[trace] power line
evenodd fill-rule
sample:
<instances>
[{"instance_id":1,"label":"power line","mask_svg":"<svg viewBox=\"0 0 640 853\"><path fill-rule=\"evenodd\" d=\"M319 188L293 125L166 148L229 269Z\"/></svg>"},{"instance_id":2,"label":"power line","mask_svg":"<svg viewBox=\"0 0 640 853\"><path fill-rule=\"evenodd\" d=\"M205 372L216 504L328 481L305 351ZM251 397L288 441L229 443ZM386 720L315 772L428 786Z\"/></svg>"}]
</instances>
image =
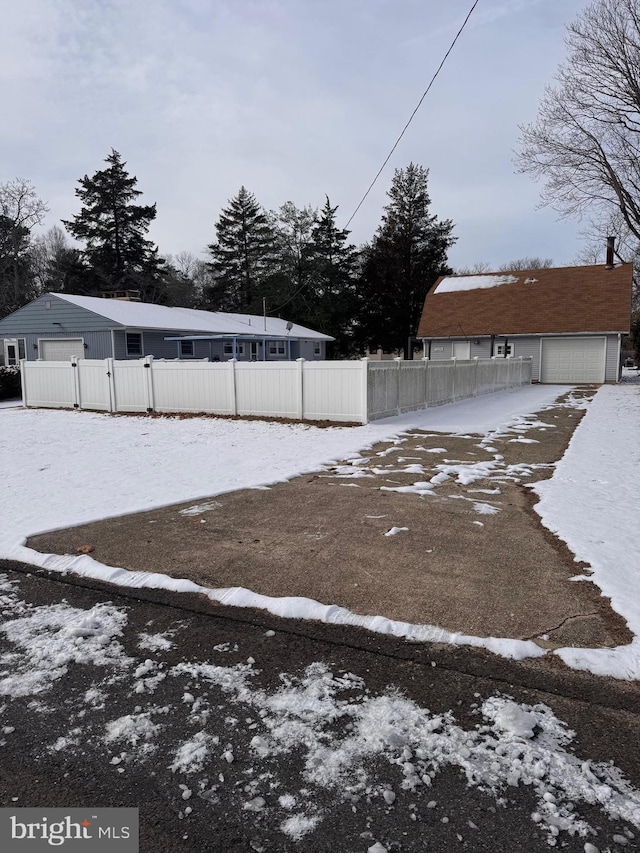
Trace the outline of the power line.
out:
<instances>
[{"instance_id":1,"label":"power line","mask_svg":"<svg viewBox=\"0 0 640 853\"><path fill-rule=\"evenodd\" d=\"M426 96L429 92L468 21L477 5L480 0L475 0L465 19L439 65L421 98L401 132L379 170L345 226L347 228L364 202L398 145L419 109Z\"/></svg>"}]
</instances>

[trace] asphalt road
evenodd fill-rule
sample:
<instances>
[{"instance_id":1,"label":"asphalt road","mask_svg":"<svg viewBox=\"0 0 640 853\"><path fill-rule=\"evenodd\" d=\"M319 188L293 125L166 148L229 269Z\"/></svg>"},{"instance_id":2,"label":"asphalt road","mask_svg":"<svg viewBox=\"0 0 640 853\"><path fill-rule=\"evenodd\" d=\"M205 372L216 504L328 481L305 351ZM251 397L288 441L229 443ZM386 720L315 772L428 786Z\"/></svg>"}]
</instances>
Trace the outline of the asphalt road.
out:
<instances>
[{"instance_id":1,"label":"asphalt road","mask_svg":"<svg viewBox=\"0 0 640 853\"><path fill-rule=\"evenodd\" d=\"M438 716L450 711L461 730L478 730L480 702L490 697L507 695L528 705L545 704L577 734L566 750L591 763L613 762L636 790L640 787L640 707L638 686L571 672L550 662L512 662L472 649L416 645L354 629L274 618L262 612L217 607L196 596L148 590L126 590L71 576L52 575L17 563L0 561L0 569L14 585L5 585L0 636L0 686L14 671L23 672L24 695L0 697L0 795L3 806L140 807L140 851L343 851L347 853L423 851L549 851L549 836L530 815L540 809L532 785L504 784L494 791L469 783L463 767L444 762L427 785L403 785L415 756L370 755L355 773L321 785L309 781L309 753L305 745L260 757L254 739L264 736L278 696L315 670L335 694L336 717L327 718L323 739L344 738L355 705L400 696ZM123 658L121 665L61 664L45 646L25 658L23 637L5 627L52 604L87 611L108 605L127 616L118 642ZM596 804L577 802L570 807L594 829L587 838L561 831L553 840L561 850L584 853L587 840L601 851L640 850L640 827L622 819L612 819ZM201 732L212 748L200 765L194 752L191 769L177 768L176 749ZM303 812L315 824L296 840L296 830L283 831L286 821ZM166 648L141 648L140 634L169 638ZM314 694L310 713L321 713L323 692Z\"/></svg>"}]
</instances>

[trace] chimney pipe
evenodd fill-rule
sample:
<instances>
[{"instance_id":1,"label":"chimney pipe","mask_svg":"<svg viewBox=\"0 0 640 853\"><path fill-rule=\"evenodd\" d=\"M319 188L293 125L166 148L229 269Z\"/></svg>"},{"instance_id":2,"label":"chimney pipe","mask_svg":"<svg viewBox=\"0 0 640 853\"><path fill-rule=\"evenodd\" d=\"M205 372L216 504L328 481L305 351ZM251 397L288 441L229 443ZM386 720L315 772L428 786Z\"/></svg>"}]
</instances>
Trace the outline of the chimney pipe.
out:
<instances>
[{"instance_id":1,"label":"chimney pipe","mask_svg":"<svg viewBox=\"0 0 640 853\"><path fill-rule=\"evenodd\" d=\"M607 239L606 256L606 263L605 265L606 269L612 269L614 266L614 251L615 237L610 235Z\"/></svg>"}]
</instances>

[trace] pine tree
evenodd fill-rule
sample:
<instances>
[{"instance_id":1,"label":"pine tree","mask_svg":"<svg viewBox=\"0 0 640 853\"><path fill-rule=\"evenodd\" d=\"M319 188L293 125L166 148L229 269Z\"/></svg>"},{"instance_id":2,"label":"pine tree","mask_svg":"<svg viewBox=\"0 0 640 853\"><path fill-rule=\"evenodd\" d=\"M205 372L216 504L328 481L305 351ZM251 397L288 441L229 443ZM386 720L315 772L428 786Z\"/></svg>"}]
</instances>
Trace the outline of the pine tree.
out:
<instances>
[{"instance_id":1,"label":"pine tree","mask_svg":"<svg viewBox=\"0 0 640 853\"><path fill-rule=\"evenodd\" d=\"M312 282L314 297L314 309L310 325L336 338L333 348L334 355L346 356L355 353L355 334L359 320L356 296L356 270L358 257L356 248L347 242L349 231L337 227L336 220L337 206L332 207L328 197L312 231L309 255L312 272Z\"/></svg>"},{"instance_id":2,"label":"pine tree","mask_svg":"<svg viewBox=\"0 0 640 853\"><path fill-rule=\"evenodd\" d=\"M410 356L407 338L415 334L426 294L439 276L452 272L447 265L447 250L456 241L452 234L453 224L451 220L440 220L429 212L431 201L427 190L428 170L411 162L406 168L396 170L388 195L390 199L375 237L365 251L362 280L363 292L363 330L369 345L391 351L403 350L406 358Z\"/></svg>"},{"instance_id":3,"label":"pine tree","mask_svg":"<svg viewBox=\"0 0 640 853\"><path fill-rule=\"evenodd\" d=\"M129 175L119 153L113 149L106 159L107 168L96 172L92 177L85 175L75 192L82 202L81 211L70 221L63 221L68 231L78 240L85 243L83 255L95 278L95 291L121 289L140 289L144 301L163 302L163 260L159 257L157 248L146 237L150 224L156 217L156 205L139 205L134 202L143 193L136 189L137 178Z\"/></svg>"},{"instance_id":4,"label":"pine tree","mask_svg":"<svg viewBox=\"0 0 640 853\"><path fill-rule=\"evenodd\" d=\"M209 307L213 310L236 312L262 313L262 297L271 297L277 256L276 238L273 225L252 194L243 185L237 194L223 210L215 227L217 240L207 247L212 259L209 264L212 282L205 295Z\"/></svg>"}]
</instances>

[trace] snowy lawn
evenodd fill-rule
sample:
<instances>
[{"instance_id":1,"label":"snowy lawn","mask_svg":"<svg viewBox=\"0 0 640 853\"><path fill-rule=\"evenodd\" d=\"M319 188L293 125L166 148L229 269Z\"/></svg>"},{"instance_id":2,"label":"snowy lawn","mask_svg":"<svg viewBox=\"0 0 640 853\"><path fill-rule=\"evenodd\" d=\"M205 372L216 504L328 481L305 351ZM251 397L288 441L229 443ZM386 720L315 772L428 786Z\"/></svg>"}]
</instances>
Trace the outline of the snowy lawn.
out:
<instances>
[{"instance_id":1,"label":"snowy lawn","mask_svg":"<svg viewBox=\"0 0 640 853\"><path fill-rule=\"evenodd\" d=\"M636 371L626 371L625 380L620 386L603 386L588 407L586 416L578 427L567 451L558 464L552 478L535 484L533 488L540 498L536 508L545 526L566 542L578 560L591 565L592 573L575 577L593 581L611 601L612 608L624 617L635 638L630 645L613 649L567 649L557 651L563 660L572 667L621 678L640 679L640 498L638 486L640 475L640 378Z\"/></svg>"},{"instance_id":2,"label":"snowy lawn","mask_svg":"<svg viewBox=\"0 0 640 853\"><path fill-rule=\"evenodd\" d=\"M165 587L180 590L201 590L193 582L103 566L87 556L62 557L40 554L23 546L30 535L179 502L209 497L243 488L263 486L336 463L372 445L412 429L458 434L481 433L489 442L491 435L501 434L518 419L551 405L567 387L530 386L385 420L361 427L320 429L311 426L212 419L159 419L139 417L114 417L83 412L6 409L0 411L0 454L3 464L0 508L4 524L0 536L0 555L47 568L100 577L121 585ZM638 528L621 522L619 471L633 484L630 466L640 467L637 445L634 458L628 442L614 444L607 433L607 462L591 459L599 440L599 423L615 422L629 442L640 415L639 387L629 384L601 389L593 407L594 435L590 429L591 411L578 429L557 477L541 485L543 522L566 540L579 558L594 565L596 584L614 584L605 592L636 634L640 634L640 617L623 593L624 584L633 583ZM431 626L413 626L376 616L362 617L335 606L302 599L268 599L244 589L211 590L212 597L228 604L264 607L279 615L361 625L388 633L420 639L438 639L484 646L514 658L544 653L535 644L501 638L477 638L448 634ZM634 645L605 653L571 649L562 654L567 663L627 678L640 677L640 646ZM591 496L598 511L601 532L594 537L578 525L586 516L578 507ZM632 519L638 503L630 488L630 503L624 507ZM576 471L582 474L580 484L575 487ZM612 530L617 546L609 548ZM601 465L606 474L594 475ZM575 533L569 528L575 515ZM568 490L575 488L578 500Z\"/></svg>"}]
</instances>

